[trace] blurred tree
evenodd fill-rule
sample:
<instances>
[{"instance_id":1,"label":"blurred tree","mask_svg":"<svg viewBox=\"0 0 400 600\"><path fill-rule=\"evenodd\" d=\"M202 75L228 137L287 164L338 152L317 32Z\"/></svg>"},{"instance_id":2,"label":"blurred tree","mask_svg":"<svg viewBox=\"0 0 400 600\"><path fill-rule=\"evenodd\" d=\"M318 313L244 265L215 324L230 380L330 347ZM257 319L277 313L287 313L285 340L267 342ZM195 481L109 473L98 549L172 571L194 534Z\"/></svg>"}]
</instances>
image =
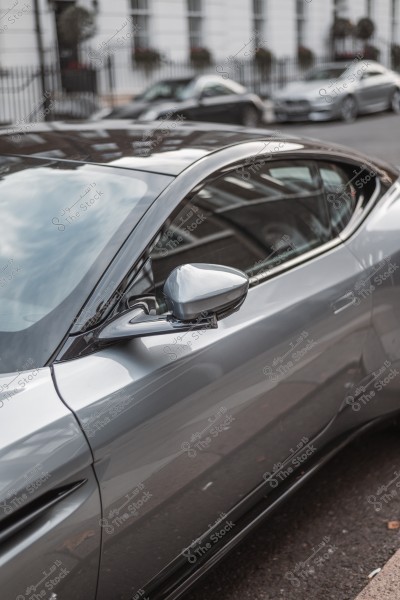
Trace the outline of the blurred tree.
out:
<instances>
[{"instance_id":1,"label":"blurred tree","mask_svg":"<svg viewBox=\"0 0 400 600\"><path fill-rule=\"evenodd\" d=\"M65 46L67 46L77 51L78 48L81 43L89 39L94 35L96 30L95 17L94 13L79 5L71 5L62 12L59 18L59 29L61 40Z\"/></svg>"},{"instance_id":2,"label":"blurred tree","mask_svg":"<svg viewBox=\"0 0 400 600\"><path fill-rule=\"evenodd\" d=\"M300 67L306 69L311 68L314 63L315 57L313 52L308 48L303 46L299 46L297 54Z\"/></svg>"},{"instance_id":3,"label":"blurred tree","mask_svg":"<svg viewBox=\"0 0 400 600\"><path fill-rule=\"evenodd\" d=\"M375 24L370 18L366 17L359 20L356 26L355 33L357 38L362 40L366 40L370 39L373 35L375 31Z\"/></svg>"}]
</instances>

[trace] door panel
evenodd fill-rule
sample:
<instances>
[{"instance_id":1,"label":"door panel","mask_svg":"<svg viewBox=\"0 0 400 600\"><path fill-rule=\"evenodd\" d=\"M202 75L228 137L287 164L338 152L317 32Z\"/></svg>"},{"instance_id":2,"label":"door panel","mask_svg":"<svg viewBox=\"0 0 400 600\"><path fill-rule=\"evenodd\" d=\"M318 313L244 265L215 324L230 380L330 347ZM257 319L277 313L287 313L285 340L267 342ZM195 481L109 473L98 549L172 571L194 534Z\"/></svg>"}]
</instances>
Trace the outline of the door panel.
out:
<instances>
[{"instance_id":1,"label":"door panel","mask_svg":"<svg viewBox=\"0 0 400 600\"><path fill-rule=\"evenodd\" d=\"M378 205L351 241L351 250L365 267L365 274L360 286L355 290L358 300L363 303L367 297L372 301L372 314L371 331L363 352L363 373L355 388L349 388L348 392L359 419L365 419L366 414L371 417L379 417L400 411L400 251L399 234L400 212L400 186L398 182L380 201Z\"/></svg>"},{"instance_id":2,"label":"door panel","mask_svg":"<svg viewBox=\"0 0 400 600\"><path fill-rule=\"evenodd\" d=\"M0 567L1 597L7 599L27 600L31 598L49 598L53 592L61 598L75 598L79 600L95 600L100 553L100 497L92 466L91 451L74 417L57 396L49 367L0 376L0 413L2 425L0 440Z\"/></svg>"},{"instance_id":3,"label":"door panel","mask_svg":"<svg viewBox=\"0 0 400 600\"><path fill-rule=\"evenodd\" d=\"M350 301L344 309L340 301L355 284L362 272L360 264L341 244L323 255L253 288L239 311L220 322L217 330L195 331L179 336L169 334L138 339L100 351L94 355L55 365L55 376L62 398L75 414L86 432L94 454L96 471L102 493L104 539L99 600L117 596L124 600L146 587L177 556L197 555L196 539L219 519L224 527L227 512L264 480L277 464L287 460L305 437L311 440L332 421L343 405L346 387L358 380L361 354L370 320L370 302L356 307ZM112 582L106 576L110 571L114 574Z\"/></svg>"},{"instance_id":4,"label":"door panel","mask_svg":"<svg viewBox=\"0 0 400 600\"><path fill-rule=\"evenodd\" d=\"M190 109L189 113L189 117L191 120L215 122L230 122L229 116L232 108L232 104L228 100L229 97L224 96L220 97L204 98L200 100L196 106Z\"/></svg>"},{"instance_id":5,"label":"door panel","mask_svg":"<svg viewBox=\"0 0 400 600\"><path fill-rule=\"evenodd\" d=\"M361 80L359 90L357 94L359 100L359 104L362 109L366 111L373 110L380 108L386 108L389 104L391 94L394 88L393 83L389 77L384 74L371 74L369 77Z\"/></svg>"}]
</instances>

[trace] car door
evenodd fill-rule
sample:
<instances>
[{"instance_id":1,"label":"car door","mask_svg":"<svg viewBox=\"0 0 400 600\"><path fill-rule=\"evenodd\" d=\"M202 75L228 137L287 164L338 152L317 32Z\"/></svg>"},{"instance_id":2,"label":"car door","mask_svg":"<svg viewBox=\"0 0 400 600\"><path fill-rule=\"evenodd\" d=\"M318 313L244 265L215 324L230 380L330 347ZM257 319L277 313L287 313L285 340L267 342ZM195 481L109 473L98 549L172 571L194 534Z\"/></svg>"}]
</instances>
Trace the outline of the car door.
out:
<instances>
[{"instance_id":1,"label":"car door","mask_svg":"<svg viewBox=\"0 0 400 600\"><path fill-rule=\"evenodd\" d=\"M392 80L384 70L372 68L363 74L361 80L358 94L360 106L365 111L383 109L389 107L391 95L394 89L394 85Z\"/></svg>"},{"instance_id":2,"label":"car door","mask_svg":"<svg viewBox=\"0 0 400 600\"><path fill-rule=\"evenodd\" d=\"M235 121L235 111L237 104L237 94L221 83L204 83L199 89L199 96L196 105L189 109L188 113L188 118L192 120L227 123Z\"/></svg>"},{"instance_id":3,"label":"car door","mask_svg":"<svg viewBox=\"0 0 400 600\"><path fill-rule=\"evenodd\" d=\"M219 322L218 329L194 330L182 335L170 334L139 338L55 365L55 378L62 398L75 413L92 446L103 502L103 548L98 599L140 597L168 578L175 569L196 568L222 544L225 534L234 535L251 493L260 490L268 494L275 485L285 485L289 472L296 474L301 463L295 456L308 443L307 457L318 452L318 435L326 429L343 407L346 387L359 380L360 357L372 313L368 301L357 307L348 295L364 270L333 230L324 187L316 162L304 160L245 165L210 180L179 204L160 230L159 236L145 251L146 263L130 291L129 305L155 294L159 313L164 311L162 285L174 266L192 262L214 263L239 268L249 275L252 286L240 310ZM216 536L205 546L199 537L212 530Z\"/></svg>"}]
</instances>

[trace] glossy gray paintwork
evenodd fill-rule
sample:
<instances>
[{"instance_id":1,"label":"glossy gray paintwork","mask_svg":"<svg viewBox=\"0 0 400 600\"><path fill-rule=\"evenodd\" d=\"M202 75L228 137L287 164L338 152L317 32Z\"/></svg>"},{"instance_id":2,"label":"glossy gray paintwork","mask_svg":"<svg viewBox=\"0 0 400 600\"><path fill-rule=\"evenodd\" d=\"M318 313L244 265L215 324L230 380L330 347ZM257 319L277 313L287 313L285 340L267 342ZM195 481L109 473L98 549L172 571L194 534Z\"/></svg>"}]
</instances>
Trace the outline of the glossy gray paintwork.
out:
<instances>
[{"instance_id":1,"label":"glossy gray paintwork","mask_svg":"<svg viewBox=\"0 0 400 600\"><path fill-rule=\"evenodd\" d=\"M170 315L153 315L148 313L148 308L145 303L139 303L133 309L126 312L112 320L99 330L96 340L101 343L107 342L124 341L138 337L157 335L165 333L172 333L189 332L198 329L202 329L206 326L216 328L217 322L215 315L209 318L200 316L195 322L184 322L177 319Z\"/></svg>"},{"instance_id":2,"label":"glossy gray paintwork","mask_svg":"<svg viewBox=\"0 0 400 600\"><path fill-rule=\"evenodd\" d=\"M382 258L390 256L395 265L400 264L398 225L400 217L400 190L397 183L378 203L357 230L321 249L302 262L251 287L240 310L220 321L217 329L155 335L115 344L88 356L59 363L52 366L56 391L49 368L41 369L33 381L0 407L5 432L1 442L0 502L9 501L11 486L13 499L22 495L24 474L40 462L50 474L26 502L32 508L34 498L43 503L46 493L70 483L87 480L81 487L48 509L5 543L0 551L1 583L9 597L28 600L26 590L41 580L58 559L70 571L57 588L62 598L94 599L102 533L102 556L97 600L139 598L180 562L188 567L194 540L211 527L222 528L234 514L239 517L260 488L269 492L265 474L274 472L274 466L289 459L305 435L319 452L325 444L375 418L399 412L399 379L394 378L380 395L365 402L357 411L347 401L349 394L387 360L396 369L400 362L399 270L395 270L358 303L356 292L367 278L376 278ZM128 254L129 243L110 268L110 274L125 261L127 272L181 198L194 186L231 160L233 165L258 152L260 142L251 142L205 157L185 170L162 196L163 205L154 204L139 224L136 233L137 254ZM298 151L309 156L319 155L318 147L295 142L286 147L285 156L292 159ZM375 169L386 183L392 176L378 165ZM340 148L330 153L325 147L325 154L345 158ZM297 357L289 368L286 359L296 350ZM3 528L10 516L2 515Z\"/></svg>"},{"instance_id":3,"label":"glossy gray paintwork","mask_svg":"<svg viewBox=\"0 0 400 600\"><path fill-rule=\"evenodd\" d=\"M313 259L252 288L239 312L221 321L218 330L192 333L189 341L171 334L134 340L87 357L54 366L61 395L77 416L88 435L94 453L104 506L104 527L109 530L103 541L103 564L117 573L122 598L128 598L131 589L149 589L211 524L230 511L263 481L263 476L289 457L303 437L329 440L378 416L399 408L397 398L371 403L361 411L354 411L346 401L347 396L367 374L369 364L379 365L381 357L374 349L378 341L371 330L372 296L367 296L360 305L353 303L351 294L373 264L357 256L352 237ZM277 378L268 370L300 341L301 353L293 371ZM197 433L212 428L213 418L222 423L222 432L214 428L208 447L195 447ZM115 512L140 493L146 500L135 514L128 512L125 519ZM129 577L124 576L132 557L121 560L121 547L135 548L135 567ZM101 572L99 600L107 599L115 585ZM149 560L146 550L157 539L157 553Z\"/></svg>"},{"instance_id":4,"label":"glossy gray paintwork","mask_svg":"<svg viewBox=\"0 0 400 600\"><path fill-rule=\"evenodd\" d=\"M247 292L249 284L248 277L239 270L221 265L214 265L197 263L181 265L172 271L165 283L164 290L167 306L174 316L184 321L196 319L202 316L202 313L218 313L226 311L242 302Z\"/></svg>"},{"instance_id":5,"label":"glossy gray paintwork","mask_svg":"<svg viewBox=\"0 0 400 600\"><path fill-rule=\"evenodd\" d=\"M50 597L51 593L57 593L59 598L73 597L85 600L95 600L100 542L100 498L92 467L92 458L89 446L75 418L60 399L55 390L49 367L0 376L1 399L0 414L2 433L0 437L0 532L3 537L0 551L1 597L5 600L24 600ZM33 522L27 524L12 535L6 535L11 525L20 522L24 513L29 516L35 506L46 505L45 494L74 482L84 480L84 484L68 496L44 510Z\"/></svg>"},{"instance_id":6,"label":"glossy gray paintwork","mask_svg":"<svg viewBox=\"0 0 400 600\"><path fill-rule=\"evenodd\" d=\"M205 331L197 338L190 335L191 346L175 342L172 334L139 339L100 352L95 355L54 366L61 395L89 434L101 487L105 515L124 504L129 493L141 483L151 496L144 507L120 526L107 516L111 534L104 537L103 566L113 569L121 586L122 598L128 598L130 587L142 589L216 520L221 513L226 513L250 491L262 482L264 473L285 460L304 435L311 439L327 426L343 404L345 386L356 383L360 377L359 366L370 320L370 303L335 314L331 306L355 283L362 273L361 266L345 247L339 246L316 259L251 289L241 309L220 322L218 330ZM300 356L294 371L275 381L264 373L301 338ZM224 427L220 433L212 435L209 446L200 450L193 446L192 436L212 425L213 417ZM121 558L120 549L124 544L135 549L134 568L128 581L123 575L133 557ZM113 584L101 570L99 599L108 598ZM145 551L157 539L157 551L150 561ZM330 272L329 281L320 277L322 272Z\"/></svg>"}]
</instances>

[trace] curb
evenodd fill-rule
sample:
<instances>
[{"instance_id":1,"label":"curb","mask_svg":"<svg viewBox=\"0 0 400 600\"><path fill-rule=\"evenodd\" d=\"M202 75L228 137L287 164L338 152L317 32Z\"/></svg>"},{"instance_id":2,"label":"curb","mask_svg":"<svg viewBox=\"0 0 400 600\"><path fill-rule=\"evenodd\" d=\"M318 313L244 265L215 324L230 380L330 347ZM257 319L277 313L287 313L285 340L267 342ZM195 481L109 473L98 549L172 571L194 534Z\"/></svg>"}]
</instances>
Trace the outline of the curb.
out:
<instances>
[{"instance_id":1,"label":"curb","mask_svg":"<svg viewBox=\"0 0 400 600\"><path fill-rule=\"evenodd\" d=\"M380 573L374 577L366 587L354 600L396 600L400 599L400 551L399 549L385 565Z\"/></svg>"}]
</instances>

